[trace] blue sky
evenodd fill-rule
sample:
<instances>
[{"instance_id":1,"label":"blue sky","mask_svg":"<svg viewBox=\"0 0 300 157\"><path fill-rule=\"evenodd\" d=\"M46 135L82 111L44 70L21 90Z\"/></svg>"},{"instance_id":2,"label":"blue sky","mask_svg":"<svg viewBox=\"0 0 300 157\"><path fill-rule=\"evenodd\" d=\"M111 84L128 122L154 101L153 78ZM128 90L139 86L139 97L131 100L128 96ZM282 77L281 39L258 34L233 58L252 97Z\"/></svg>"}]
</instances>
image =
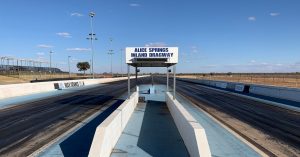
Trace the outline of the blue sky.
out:
<instances>
[{"instance_id":1,"label":"blue sky","mask_svg":"<svg viewBox=\"0 0 300 157\"><path fill-rule=\"evenodd\" d=\"M107 53L109 49L113 49L115 53L113 57L113 68L115 72L121 72L121 50L128 46L178 46L180 50L178 72L295 72L300 70L300 0L191 0L187 1L181 0L111 0L107 1L77 0L2 0L0 7L0 56L10 56L18 58L38 59L48 61L50 50L54 51L53 58L54 64L65 70L67 69L67 56L72 56L72 71L76 71L75 64L79 61L89 61L91 57L90 44L86 38L90 30L90 21L88 13L93 10L96 14L94 21L94 29L98 39L95 43L95 72L110 72L110 59ZM141 72L165 71L161 68L144 68ZM123 64L123 72L127 68ZM109 38L114 40L110 43Z\"/></svg>"}]
</instances>

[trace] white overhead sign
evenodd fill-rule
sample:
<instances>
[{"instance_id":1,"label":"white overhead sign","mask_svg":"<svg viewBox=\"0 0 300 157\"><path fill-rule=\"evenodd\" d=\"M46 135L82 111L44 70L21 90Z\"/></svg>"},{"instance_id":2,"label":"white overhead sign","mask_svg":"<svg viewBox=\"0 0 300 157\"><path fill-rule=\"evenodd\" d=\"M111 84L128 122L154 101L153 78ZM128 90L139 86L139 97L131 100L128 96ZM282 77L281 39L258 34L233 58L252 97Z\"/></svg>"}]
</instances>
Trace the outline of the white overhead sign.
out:
<instances>
[{"instance_id":1,"label":"white overhead sign","mask_svg":"<svg viewBox=\"0 0 300 157\"><path fill-rule=\"evenodd\" d=\"M159 61L168 64L174 64L178 63L178 47L127 47L126 50L126 63L129 64L140 62Z\"/></svg>"}]
</instances>

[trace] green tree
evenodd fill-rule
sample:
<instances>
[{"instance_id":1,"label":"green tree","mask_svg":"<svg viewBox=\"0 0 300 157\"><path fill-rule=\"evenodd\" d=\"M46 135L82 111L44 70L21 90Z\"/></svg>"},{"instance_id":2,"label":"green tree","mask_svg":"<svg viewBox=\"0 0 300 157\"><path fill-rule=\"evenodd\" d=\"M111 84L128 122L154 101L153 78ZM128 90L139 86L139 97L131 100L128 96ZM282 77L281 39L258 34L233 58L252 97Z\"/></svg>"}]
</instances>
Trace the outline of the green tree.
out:
<instances>
[{"instance_id":1,"label":"green tree","mask_svg":"<svg viewBox=\"0 0 300 157\"><path fill-rule=\"evenodd\" d=\"M89 69L90 69L90 65L89 62L78 62L77 65L78 70L80 71L84 71L84 75L85 75L85 71Z\"/></svg>"}]
</instances>

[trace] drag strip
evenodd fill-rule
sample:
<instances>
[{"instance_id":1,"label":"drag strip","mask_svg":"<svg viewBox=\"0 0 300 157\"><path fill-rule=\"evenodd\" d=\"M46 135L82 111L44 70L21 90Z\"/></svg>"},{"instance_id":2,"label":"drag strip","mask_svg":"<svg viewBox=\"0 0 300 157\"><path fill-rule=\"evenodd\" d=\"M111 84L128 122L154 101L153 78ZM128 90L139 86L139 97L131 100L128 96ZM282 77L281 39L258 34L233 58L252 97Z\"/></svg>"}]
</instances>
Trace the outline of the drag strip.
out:
<instances>
[{"instance_id":1,"label":"drag strip","mask_svg":"<svg viewBox=\"0 0 300 157\"><path fill-rule=\"evenodd\" d=\"M184 82L177 79L177 91L186 97L191 101L233 130L239 133L243 137L271 156L300 156L299 152L300 148L300 113L286 109L281 108L257 101L230 94L227 92L223 92L192 83ZM157 78L156 81L161 83L165 83L165 78Z\"/></svg>"},{"instance_id":2,"label":"drag strip","mask_svg":"<svg viewBox=\"0 0 300 157\"><path fill-rule=\"evenodd\" d=\"M126 80L106 84L108 85L99 86L61 95L38 100L31 102L27 102L23 104L17 104L11 107L0 110L0 156L27 156L53 139L62 134L98 111L104 106L113 101L127 91L127 80ZM147 82L150 78L140 78L141 82ZM136 84L132 81L132 87Z\"/></svg>"}]
</instances>

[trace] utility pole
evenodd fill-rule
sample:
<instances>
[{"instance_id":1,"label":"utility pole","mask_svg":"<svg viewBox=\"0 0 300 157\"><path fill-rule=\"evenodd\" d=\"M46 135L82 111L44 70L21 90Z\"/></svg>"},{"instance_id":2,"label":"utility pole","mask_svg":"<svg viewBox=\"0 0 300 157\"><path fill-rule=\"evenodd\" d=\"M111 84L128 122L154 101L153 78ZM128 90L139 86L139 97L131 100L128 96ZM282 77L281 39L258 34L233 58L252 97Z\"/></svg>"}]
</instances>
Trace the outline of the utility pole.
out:
<instances>
[{"instance_id":1,"label":"utility pole","mask_svg":"<svg viewBox=\"0 0 300 157\"><path fill-rule=\"evenodd\" d=\"M93 25L93 18L95 15L95 13L94 12L90 12L89 14L90 18L91 32L89 35L89 37L87 39L91 41L91 45L92 57L92 65L91 67L92 71L93 79L95 78L94 73L94 51L93 40L97 40L96 36L95 38L96 34L94 34Z\"/></svg>"},{"instance_id":2,"label":"utility pole","mask_svg":"<svg viewBox=\"0 0 300 157\"><path fill-rule=\"evenodd\" d=\"M121 63L120 61L121 65L121 77L123 77L123 67L122 69L123 61L123 56L122 58L123 54L123 49L120 49L121 55Z\"/></svg>"},{"instance_id":3,"label":"utility pole","mask_svg":"<svg viewBox=\"0 0 300 157\"><path fill-rule=\"evenodd\" d=\"M114 54L112 48L112 47L111 47L110 51L109 49L108 55L110 55L111 65L110 69L111 67L111 77L113 77L112 64L112 55ZM110 40L111 46L112 46L112 39L111 37Z\"/></svg>"},{"instance_id":4,"label":"utility pole","mask_svg":"<svg viewBox=\"0 0 300 157\"><path fill-rule=\"evenodd\" d=\"M69 74L69 78L71 78L70 65L70 60L71 56L68 56L68 64Z\"/></svg>"},{"instance_id":5,"label":"utility pole","mask_svg":"<svg viewBox=\"0 0 300 157\"><path fill-rule=\"evenodd\" d=\"M92 77L92 71L90 67L90 74ZM90 63L91 65L92 61L91 59L89 63Z\"/></svg>"},{"instance_id":6,"label":"utility pole","mask_svg":"<svg viewBox=\"0 0 300 157\"><path fill-rule=\"evenodd\" d=\"M55 53L50 50L49 54L50 56L49 70L50 74L50 79L52 76L52 53Z\"/></svg>"}]
</instances>

